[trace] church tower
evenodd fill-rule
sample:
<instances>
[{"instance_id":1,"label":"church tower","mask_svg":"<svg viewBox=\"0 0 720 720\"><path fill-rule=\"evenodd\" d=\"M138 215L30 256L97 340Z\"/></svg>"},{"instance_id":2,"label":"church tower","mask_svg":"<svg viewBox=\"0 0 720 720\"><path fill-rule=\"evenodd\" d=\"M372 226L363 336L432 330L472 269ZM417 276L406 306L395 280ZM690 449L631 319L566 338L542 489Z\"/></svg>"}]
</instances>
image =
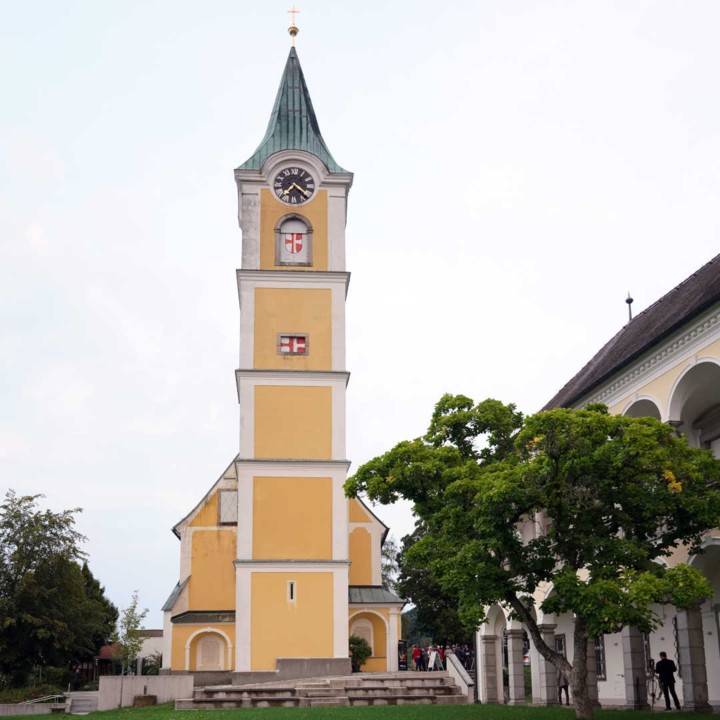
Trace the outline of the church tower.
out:
<instances>
[{"instance_id":1,"label":"church tower","mask_svg":"<svg viewBox=\"0 0 720 720\"><path fill-rule=\"evenodd\" d=\"M346 203L353 176L335 162L322 137L295 48L290 50L265 137L252 157L235 170L242 235L242 269L237 273L241 312L240 335L240 369L236 372L240 412L240 451L236 464L238 483L238 534L236 567L237 670L274 670L276 657L348 658L348 507L343 488L348 466L345 448L345 394L349 376L345 366L345 300L349 279L345 266L345 233Z\"/></svg>"},{"instance_id":2,"label":"church tower","mask_svg":"<svg viewBox=\"0 0 720 720\"><path fill-rule=\"evenodd\" d=\"M345 301L350 277L345 265L345 225L352 174L337 164L323 139L295 48L291 47L265 135L252 157L235 169L243 256L237 278L240 308L240 354L236 380L240 412L239 453L195 508L172 529L181 542L180 580L164 606L164 672L233 671L310 675L341 674L348 671L348 635L364 636L374 650L365 670L397 670L402 601L381 587L381 547L389 529L358 499L347 500L343 488L349 466L345 444L346 389L349 377L345 364Z\"/></svg>"}]
</instances>

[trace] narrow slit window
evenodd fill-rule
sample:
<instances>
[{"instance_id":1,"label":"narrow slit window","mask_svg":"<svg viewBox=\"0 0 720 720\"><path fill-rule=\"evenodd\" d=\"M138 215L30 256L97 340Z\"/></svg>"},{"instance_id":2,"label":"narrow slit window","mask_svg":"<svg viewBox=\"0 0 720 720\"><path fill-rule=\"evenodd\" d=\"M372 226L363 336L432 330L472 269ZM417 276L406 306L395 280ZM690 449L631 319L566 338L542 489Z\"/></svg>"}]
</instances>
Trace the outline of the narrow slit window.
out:
<instances>
[{"instance_id":1,"label":"narrow slit window","mask_svg":"<svg viewBox=\"0 0 720 720\"><path fill-rule=\"evenodd\" d=\"M287 595L288 601L292 602L296 601L297 594L296 583L295 581L288 581Z\"/></svg>"}]
</instances>

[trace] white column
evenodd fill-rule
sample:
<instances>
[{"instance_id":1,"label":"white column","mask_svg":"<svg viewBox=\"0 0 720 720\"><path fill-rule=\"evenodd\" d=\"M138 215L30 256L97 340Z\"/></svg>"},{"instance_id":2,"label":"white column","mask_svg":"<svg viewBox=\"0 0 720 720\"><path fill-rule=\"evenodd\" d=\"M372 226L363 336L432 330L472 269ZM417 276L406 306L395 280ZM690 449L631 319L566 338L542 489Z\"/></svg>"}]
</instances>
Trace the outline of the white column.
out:
<instances>
[{"instance_id":1,"label":"white column","mask_svg":"<svg viewBox=\"0 0 720 720\"><path fill-rule=\"evenodd\" d=\"M387 667L388 671L393 672L398 671L398 644L399 638L398 631L398 627L400 612L399 608L389 608L389 615L388 641L387 656Z\"/></svg>"},{"instance_id":2,"label":"white column","mask_svg":"<svg viewBox=\"0 0 720 720\"><path fill-rule=\"evenodd\" d=\"M708 690L702 620L701 612L697 607L692 609L678 612L677 619L678 645L680 672L683 688L683 708L694 712L713 712L708 700Z\"/></svg>"},{"instance_id":3,"label":"white column","mask_svg":"<svg viewBox=\"0 0 720 720\"><path fill-rule=\"evenodd\" d=\"M246 672L251 670L251 574L250 567L236 566L236 609L235 638L235 672Z\"/></svg>"},{"instance_id":4,"label":"white column","mask_svg":"<svg viewBox=\"0 0 720 720\"><path fill-rule=\"evenodd\" d=\"M493 635L480 635L477 647L477 652L476 665L478 678L479 698L480 702L488 704L495 704L499 703L499 697L498 692L499 680L497 658L497 636Z\"/></svg>"},{"instance_id":5,"label":"white column","mask_svg":"<svg viewBox=\"0 0 720 720\"><path fill-rule=\"evenodd\" d=\"M349 650L349 604L348 600L349 568L349 563L333 570L333 598L334 618L333 649L335 658L347 658Z\"/></svg>"},{"instance_id":6,"label":"white column","mask_svg":"<svg viewBox=\"0 0 720 720\"><path fill-rule=\"evenodd\" d=\"M172 648L172 636L173 626L171 622L171 611L165 611L163 614L163 628L162 651L162 670L171 670Z\"/></svg>"},{"instance_id":7,"label":"white column","mask_svg":"<svg viewBox=\"0 0 720 720\"><path fill-rule=\"evenodd\" d=\"M509 699L508 704L513 705L522 705L526 703L525 696L524 670L523 659L523 648L524 644L523 639L524 633L522 629L508 629L506 632L507 636L508 656L509 694Z\"/></svg>"}]
</instances>

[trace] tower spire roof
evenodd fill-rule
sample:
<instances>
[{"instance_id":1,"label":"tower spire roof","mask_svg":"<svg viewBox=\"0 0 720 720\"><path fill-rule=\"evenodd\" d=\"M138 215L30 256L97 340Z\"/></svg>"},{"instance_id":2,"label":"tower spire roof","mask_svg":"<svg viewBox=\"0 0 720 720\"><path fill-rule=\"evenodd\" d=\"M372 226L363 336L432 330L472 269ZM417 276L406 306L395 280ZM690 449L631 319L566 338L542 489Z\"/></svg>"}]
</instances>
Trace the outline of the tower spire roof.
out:
<instances>
[{"instance_id":1,"label":"tower spire roof","mask_svg":"<svg viewBox=\"0 0 720 720\"><path fill-rule=\"evenodd\" d=\"M305 151L319 158L332 173L344 173L348 172L336 163L322 137L295 47L291 47L264 138L252 156L236 169L241 170L259 170L266 159L271 155L279 151L292 149Z\"/></svg>"}]
</instances>

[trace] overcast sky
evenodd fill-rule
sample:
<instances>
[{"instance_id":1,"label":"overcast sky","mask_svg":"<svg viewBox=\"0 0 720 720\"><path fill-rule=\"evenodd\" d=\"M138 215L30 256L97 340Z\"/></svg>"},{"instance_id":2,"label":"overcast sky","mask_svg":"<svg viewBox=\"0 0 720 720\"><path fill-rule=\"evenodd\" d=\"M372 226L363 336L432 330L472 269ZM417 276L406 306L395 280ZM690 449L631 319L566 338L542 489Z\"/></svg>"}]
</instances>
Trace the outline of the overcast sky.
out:
<instances>
[{"instance_id":1,"label":"overcast sky","mask_svg":"<svg viewBox=\"0 0 720 720\"><path fill-rule=\"evenodd\" d=\"M347 226L348 269L353 273L348 300L348 452L354 466L425 430L434 404L445 391L512 402L528 414L540 408L627 320L626 295L632 293L637 314L718 253L720 180L719 7L717 0L521 0L340 2L300 1L298 52L325 140L338 163L355 173ZM235 386L239 317L235 276L242 252L232 169L250 157L262 138L288 53L288 2L232 0L63 0L0 1L0 490L45 494L53 510L79 506L91 567L117 605L125 606L136 587L152 627L161 627L160 607L179 578L179 543L169 530L197 503L237 453L239 416ZM407 510L380 507L377 511L399 537L413 526Z\"/></svg>"}]
</instances>

